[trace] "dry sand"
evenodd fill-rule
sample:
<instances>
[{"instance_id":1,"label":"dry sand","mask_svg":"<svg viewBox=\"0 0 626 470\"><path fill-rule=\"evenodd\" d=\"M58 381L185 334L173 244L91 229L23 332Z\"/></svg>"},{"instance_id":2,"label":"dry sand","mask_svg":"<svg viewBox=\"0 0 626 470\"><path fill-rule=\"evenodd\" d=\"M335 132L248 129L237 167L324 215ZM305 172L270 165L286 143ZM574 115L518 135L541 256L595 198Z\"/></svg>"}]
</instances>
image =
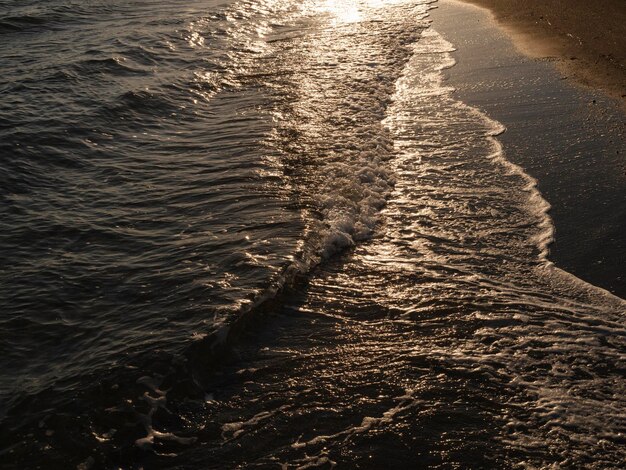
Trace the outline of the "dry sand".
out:
<instances>
[{"instance_id":1,"label":"dry sand","mask_svg":"<svg viewBox=\"0 0 626 470\"><path fill-rule=\"evenodd\" d=\"M600 89L619 99L623 109L626 105L626 0L464 0L490 9L499 23L512 34L517 46L525 53L537 57L550 57L555 58L561 71L565 76L585 85Z\"/></svg>"}]
</instances>

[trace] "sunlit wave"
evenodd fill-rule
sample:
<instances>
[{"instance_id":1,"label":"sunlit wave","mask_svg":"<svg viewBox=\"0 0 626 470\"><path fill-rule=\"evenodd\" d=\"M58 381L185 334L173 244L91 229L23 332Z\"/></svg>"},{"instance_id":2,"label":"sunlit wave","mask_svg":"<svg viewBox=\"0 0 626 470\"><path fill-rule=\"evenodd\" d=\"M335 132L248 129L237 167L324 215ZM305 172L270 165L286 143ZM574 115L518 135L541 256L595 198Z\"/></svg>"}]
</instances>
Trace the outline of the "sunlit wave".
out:
<instances>
[{"instance_id":1,"label":"sunlit wave","mask_svg":"<svg viewBox=\"0 0 626 470\"><path fill-rule=\"evenodd\" d=\"M383 7L393 4L403 3L407 0L323 0L315 10L327 13L331 15L333 24L345 24L354 23L362 21L366 18L366 11Z\"/></svg>"}]
</instances>

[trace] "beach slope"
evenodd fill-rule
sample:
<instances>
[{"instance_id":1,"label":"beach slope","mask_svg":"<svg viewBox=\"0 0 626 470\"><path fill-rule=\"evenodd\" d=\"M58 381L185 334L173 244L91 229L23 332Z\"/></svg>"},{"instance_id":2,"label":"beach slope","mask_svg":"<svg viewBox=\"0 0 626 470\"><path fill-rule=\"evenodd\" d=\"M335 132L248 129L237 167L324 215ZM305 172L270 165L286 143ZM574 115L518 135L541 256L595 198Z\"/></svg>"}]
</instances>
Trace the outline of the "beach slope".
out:
<instances>
[{"instance_id":1,"label":"beach slope","mask_svg":"<svg viewBox=\"0 0 626 470\"><path fill-rule=\"evenodd\" d=\"M512 34L517 46L527 54L537 57L552 57L556 59L563 74L583 84L601 89L620 100L622 106L626 106L626 3L621 0L464 0L470 3L489 8L494 14L496 20Z\"/></svg>"}]
</instances>

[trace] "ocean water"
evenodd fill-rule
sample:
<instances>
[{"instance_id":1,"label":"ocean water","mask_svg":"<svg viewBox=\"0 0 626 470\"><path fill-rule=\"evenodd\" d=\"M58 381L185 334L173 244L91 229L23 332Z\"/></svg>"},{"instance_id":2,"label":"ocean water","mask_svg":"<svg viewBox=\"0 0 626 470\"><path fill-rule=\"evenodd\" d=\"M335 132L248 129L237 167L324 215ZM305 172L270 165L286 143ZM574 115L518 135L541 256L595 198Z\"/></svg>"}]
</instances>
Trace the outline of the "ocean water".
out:
<instances>
[{"instance_id":1,"label":"ocean water","mask_svg":"<svg viewBox=\"0 0 626 470\"><path fill-rule=\"evenodd\" d=\"M553 229L546 203L532 178L508 160L497 136L505 129L482 112L458 100L442 78L455 48L430 26L427 0L269 0L218 2L11 0L0 5L0 212L0 351L0 465L4 468L468 468L620 468L626 456L625 301L558 269L547 260Z\"/></svg>"}]
</instances>

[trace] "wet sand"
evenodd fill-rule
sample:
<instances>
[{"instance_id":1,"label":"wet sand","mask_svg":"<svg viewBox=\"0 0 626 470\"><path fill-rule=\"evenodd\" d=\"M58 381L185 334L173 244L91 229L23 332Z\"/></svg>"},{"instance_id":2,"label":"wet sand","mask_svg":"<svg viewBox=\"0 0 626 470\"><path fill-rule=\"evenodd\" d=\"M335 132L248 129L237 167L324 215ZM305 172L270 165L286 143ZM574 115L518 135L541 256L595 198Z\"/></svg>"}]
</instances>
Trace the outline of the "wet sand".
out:
<instances>
[{"instance_id":1,"label":"wet sand","mask_svg":"<svg viewBox=\"0 0 626 470\"><path fill-rule=\"evenodd\" d=\"M626 3L621 0L464 0L490 9L499 23L511 33L518 47L526 53L537 57L554 58L564 76L594 88L600 88L620 100L622 106L626 108Z\"/></svg>"},{"instance_id":2,"label":"wet sand","mask_svg":"<svg viewBox=\"0 0 626 470\"><path fill-rule=\"evenodd\" d=\"M448 83L455 88L459 99L482 110L506 126L507 131L498 138L503 144L507 159L519 165L537 180L538 189L551 206L550 214L555 226L555 242L551 245L549 258L558 266L593 284L626 299L626 236L626 174L625 115L619 101L597 90L574 85L573 80L565 80L553 61L531 57L520 52L518 45L513 43L508 29L504 29L486 9L455 0L440 0L432 13L433 27L457 48L457 52L453 54L457 64L447 71Z\"/></svg>"}]
</instances>

